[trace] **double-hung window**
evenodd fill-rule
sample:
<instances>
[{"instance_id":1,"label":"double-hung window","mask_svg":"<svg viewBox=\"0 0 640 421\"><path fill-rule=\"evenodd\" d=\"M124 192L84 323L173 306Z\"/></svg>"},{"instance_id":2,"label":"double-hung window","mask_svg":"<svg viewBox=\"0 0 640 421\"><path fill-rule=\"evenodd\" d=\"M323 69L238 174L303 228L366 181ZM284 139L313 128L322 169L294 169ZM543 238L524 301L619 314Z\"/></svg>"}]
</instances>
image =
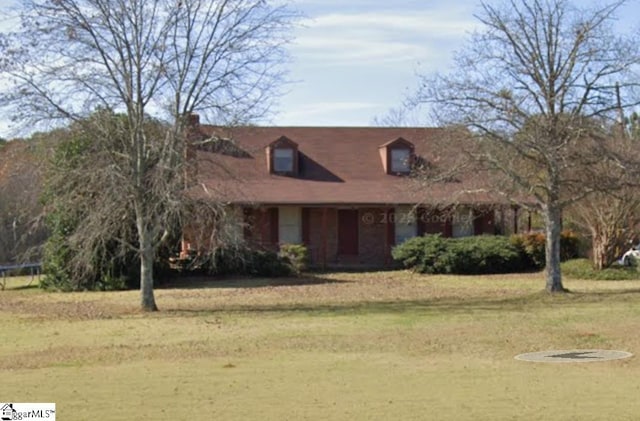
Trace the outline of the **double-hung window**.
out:
<instances>
[{"instance_id":1,"label":"double-hung window","mask_svg":"<svg viewBox=\"0 0 640 421\"><path fill-rule=\"evenodd\" d=\"M275 148L274 151L273 167L275 172L293 172L294 168L294 150L290 148Z\"/></svg>"},{"instance_id":2,"label":"double-hung window","mask_svg":"<svg viewBox=\"0 0 640 421\"><path fill-rule=\"evenodd\" d=\"M410 172L410 150L403 148L399 148L395 149L391 149L391 173L406 173Z\"/></svg>"}]
</instances>

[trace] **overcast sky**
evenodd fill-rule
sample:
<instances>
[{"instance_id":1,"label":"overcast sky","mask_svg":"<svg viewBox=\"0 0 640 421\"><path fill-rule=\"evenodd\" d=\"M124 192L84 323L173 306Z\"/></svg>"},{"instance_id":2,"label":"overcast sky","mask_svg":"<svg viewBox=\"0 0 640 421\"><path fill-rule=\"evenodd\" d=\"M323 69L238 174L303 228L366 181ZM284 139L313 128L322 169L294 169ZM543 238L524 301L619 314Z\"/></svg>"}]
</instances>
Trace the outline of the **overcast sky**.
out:
<instances>
[{"instance_id":1,"label":"overcast sky","mask_svg":"<svg viewBox=\"0 0 640 421\"><path fill-rule=\"evenodd\" d=\"M302 27L297 30L291 52L293 59L290 76L293 81L280 103L280 112L272 122L278 125L368 126L372 124L375 117L385 115L390 108L400 106L408 91L414 91L417 81L416 74L447 70L454 51L462 46L467 36L478 24L474 16L479 10L479 0L298 0L293 4L307 16ZM631 0L621 11L619 24L626 29L640 25L640 0ZM577 5L596 5L604 2L589 0L574 0Z\"/></svg>"}]
</instances>

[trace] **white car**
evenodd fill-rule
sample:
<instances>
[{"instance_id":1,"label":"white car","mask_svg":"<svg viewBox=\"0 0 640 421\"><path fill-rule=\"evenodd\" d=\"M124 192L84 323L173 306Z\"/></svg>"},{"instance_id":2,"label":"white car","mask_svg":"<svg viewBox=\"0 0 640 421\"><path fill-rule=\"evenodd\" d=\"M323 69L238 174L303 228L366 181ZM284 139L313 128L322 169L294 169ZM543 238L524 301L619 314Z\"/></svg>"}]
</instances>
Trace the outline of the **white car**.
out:
<instances>
[{"instance_id":1,"label":"white car","mask_svg":"<svg viewBox=\"0 0 640 421\"><path fill-rule=\"evenodd\" d=\"M619 259L619 263L625 266L630 266L633 264L634 260L640 262L640 244L635 246L634 246L622 255L623 256Z\"/></svg>"}]
</instances>

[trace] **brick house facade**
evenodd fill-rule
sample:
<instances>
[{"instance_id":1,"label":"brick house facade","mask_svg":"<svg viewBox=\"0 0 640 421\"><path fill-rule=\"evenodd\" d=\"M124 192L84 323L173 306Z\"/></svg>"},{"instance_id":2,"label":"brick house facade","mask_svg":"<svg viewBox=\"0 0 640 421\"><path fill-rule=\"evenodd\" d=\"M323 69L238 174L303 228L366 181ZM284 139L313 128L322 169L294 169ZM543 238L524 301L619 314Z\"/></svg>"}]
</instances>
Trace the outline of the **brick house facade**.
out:
<instances>
[{"instance_id":1,"label":"brick house facade","mask_svg":"<svg viewBox=\"0 0 640 421\"><path fill-rule=\"evenodd\" d=\"M418 207L417 212L409 206L399 207L307 207L286 206L282 207L250 207L244 208L243 226L245 231L244 238L252 245L276 249L278 245L285 243L302 243L308 246L312 262L324 266L349 265L386 266L391 264L391 248L410 237L436 233L449 237L454 236L456 214L448 215L439 215ZM495 234L495 214L491 210L461 223L456 236L472 235ZM289 220L281 214L290 214L294 212L300 215L300 235L282 239L283 235L291 234L283 224Z\"/></svg>"},{"instance_id":2,"label":"brick house facade","mask_svg":"<svg viewBox=\"0 0 640 421\"><path fill-rule=\"evenodd\" d=\"M447 180L428 187L422 186L412 177L418 164L447 167L449 157L455 157L458 152L450 148L437 147L448 132L438 128L346 128L316 127L251 127L225 128L198 124L196 118L191 132L197 134L189 152L197 164L192 185L194 192L228 203L240 212L234 223L241 227L243 240L252 246L275 249L283 243L303 243L309 248L312 265L321 266L359 266L382 267L391 265L391 248L410 237L436 232L447 237L507 233L518 229L512 221L515 214L511 207L483 185L487 179L474 174L467 178Z\"/></svg>"}]
</instances>

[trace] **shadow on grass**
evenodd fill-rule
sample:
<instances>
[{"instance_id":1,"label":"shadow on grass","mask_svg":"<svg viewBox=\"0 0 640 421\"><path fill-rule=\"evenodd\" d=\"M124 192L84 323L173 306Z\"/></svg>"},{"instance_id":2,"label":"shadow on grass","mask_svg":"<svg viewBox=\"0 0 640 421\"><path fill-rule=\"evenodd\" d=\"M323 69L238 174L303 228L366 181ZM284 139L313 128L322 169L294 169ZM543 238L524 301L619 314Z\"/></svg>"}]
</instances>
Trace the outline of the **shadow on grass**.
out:
<instances>
[{"instance_id":1,"label":"shadow on grass","mask_svg":"<svg viewBox=\"0 0 640 421\"><path fill-rule=\"evenodd\" d=\"M403 269L400 267L379 267L361 266L357 266L347 265L349 266L339 267L341 266L330 268L325 269L319 268L311 268L308 273L310 274L319 276L340 273L367 274L389 273L393 273ZM420 273L414 272L418 275Z\"/></svg>"},{"instance_id":2,"label":"shadow on grass","mask_svg":"<svg viewBox=\"0 0 640 421\"><path fill-rule=\"evenodd\" d=\"M463 300L453 298L443 299L408 300L388 301L359 301L330 304L285 304L263 305L246 305L226 306L214 309L177 309L167 310L168 313L202 315L224 313L272 314L285 313L299 313L314 316L333 315L337 316L346 315L400 314L407 313L442 313L459 314L489 311L525 311L528 306L527 297L519 297L508 299L495 300L487 299ZM533 294L529 297L534 297L538 294Z\"/></svg>"},{"instance_id":3,"label":"shadow on grass","mask_svg":"<svg viewBox=\"0 0 640 421\"><path fill-rule=\"evenodd\" d=\"M329 279L321 276L319 274L312 273L297 277L279 277L275 278L255 277L224 277L202 276L188 276L177 278L164 282L160 289L190 289L213 288L257 288L283 286L293 286L316 285L339 283L350 283L353 281Z\"/></svg>"},{"instance_id":4,"label":"shadow on grass","mask_svg":"<svg viewBox=\"0 0 640 421\"><path fill-rule=\"evenodd\" d=\"M33 283L35 284L26 285L22 285L13 287L7 287L6 290L11 291L17 291L28 290L39 289L39 287L37 283Z\"/></svg>"},{"instance_id":5,"label":"shadow on grass","mask_svg":"<svg viewBox=\"0 0 640 421\"><path fill-rule=\"evenodd\" d=\"M628 296L631 298L637 299L637 294L640 294L640 288L628 288L630 289L608 290L579 291L572 291L567 295L572 296L579 298L583 298L587 300L596 302L601 300L595 299L598 297L613 297Z\"/></svg>"},{"instance_id":6,"label":"shadow on grass","mask_svg":"<svg viewBox=\"0 0 640 421\"><path fill-rule=\"evenodd\" d=\"M615 291L606 291L570 292L562 294L551 294L543 290L537 292L498 298L494 296L470 297L451 296L413 300L383 300L379 301L359 300L331 303L288 303L268 305L260 304L252 304L226 305L219 308L171 309L166 313L204 315L208 314L229 313L263 314L294 313L307 314L311 316L340 315L361 315L414 313L427 314L470 314L486 312L525 312L542 308L560 308L572 305L606 304L607 302L636 301L640 298L640 288ZM352 282L339 280L325 280L332 283Z\"/></svg>"}]
</instances>

